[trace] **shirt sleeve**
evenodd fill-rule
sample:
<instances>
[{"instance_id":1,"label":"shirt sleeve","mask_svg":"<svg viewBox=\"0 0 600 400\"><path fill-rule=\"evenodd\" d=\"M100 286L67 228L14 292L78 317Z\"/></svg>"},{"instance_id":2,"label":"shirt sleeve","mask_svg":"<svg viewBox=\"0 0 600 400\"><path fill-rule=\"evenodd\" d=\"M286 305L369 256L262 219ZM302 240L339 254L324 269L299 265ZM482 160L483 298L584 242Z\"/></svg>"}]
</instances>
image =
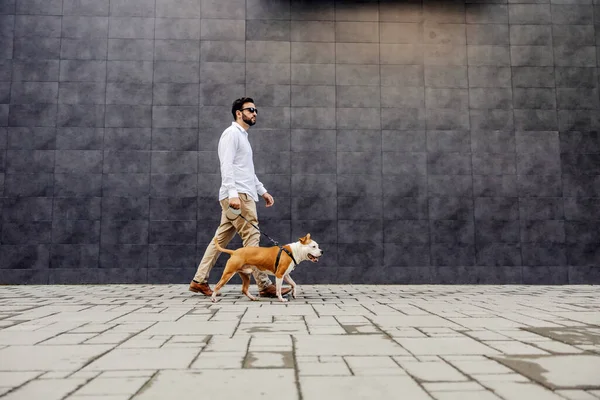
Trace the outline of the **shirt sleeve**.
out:
<instances>
[{"instance_id":1,"label":"shirt sleeve","mask_svg":"<svg viewBox=\"0 0 600 400\"><path fill-rule=\"evenodd\" d=\"M263 184L260 182L256 175L255 174L254 178L257 191L258 195L262 196L265 193L267 193L267 191Z\"/></svg>"},{"instance_id":2,"label":"shirt sleeve","mask_svg":"<svg viewBox=\"0 0 600 400\"><path fill-rule=\"evenodd\" d=\"M222 180L222 185L226 188L229 198L235 197L239 197L235 184L234 169L233 164L238 143L238 139L232 130L224 133L219 143L218 150L218 154L220 161L220 165Z\"/></svg>"}]
</instances>

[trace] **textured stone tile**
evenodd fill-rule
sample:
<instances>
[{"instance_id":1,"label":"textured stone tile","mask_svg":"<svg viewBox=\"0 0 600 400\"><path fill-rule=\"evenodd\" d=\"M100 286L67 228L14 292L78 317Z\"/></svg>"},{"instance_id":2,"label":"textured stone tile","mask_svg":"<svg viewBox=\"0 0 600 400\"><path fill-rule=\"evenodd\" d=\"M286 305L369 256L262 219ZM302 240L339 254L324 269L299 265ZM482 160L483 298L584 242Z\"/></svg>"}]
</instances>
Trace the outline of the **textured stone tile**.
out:
<instances>
[{"instance_id":1,"label":"textured stone tile","mask_svg":"<svg viewBox=\"0 0 600 400\"><path fill-rule=\"evenodd\" d=\"M498 354L498 351L483 344L469 338L395 338L396 341L413 354L422 355L429 355L434 354L441 355L460 354L464 355L477 354L482 354L489 355Z\"/></svg>"},{"instance_id":2,"label":"textured stone tile","mask_svg":"<svg viewBox=\"0 0 600 400\"><path fill-rule=\"evenodd\" d=\"M298 399L293 371L284 369L256 369L252 370L229 370L177 371L161 371L153 378L150 385L136 396L139 400L171 397L175 391L182 394L193 393L200 385L208 392L218 393L225 398L239 397L239 388L244 386L244 396L248 399L258 399L265 396L270 397L277 397L286 392L288 399ZM269 385L255 385L256 382L269 382ZM235 380L235 386L229 383Z\"/></svg>"},{"instance_id":3,"label":"textured stone tile","mask_svg":"<svg viewBox=\"0 0 600 400\"><path fill-rule=\"evenodd\" d=\"M5 361L0 368L6 371L37 371L42 370L51 371L75 371L112 348L112 346L106 345L58 345L54 346L11 346L0 350L0 355Z\"/></svg>"}]
</instances>

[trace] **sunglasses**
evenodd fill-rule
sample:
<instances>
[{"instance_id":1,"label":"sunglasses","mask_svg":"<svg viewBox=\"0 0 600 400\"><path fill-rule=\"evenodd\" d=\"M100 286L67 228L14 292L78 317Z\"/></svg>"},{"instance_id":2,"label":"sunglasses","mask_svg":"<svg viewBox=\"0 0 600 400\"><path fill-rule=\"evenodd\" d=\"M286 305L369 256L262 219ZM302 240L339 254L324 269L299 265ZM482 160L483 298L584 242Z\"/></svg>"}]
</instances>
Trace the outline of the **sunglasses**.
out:
<instances>
[{"instance_id":1,"label":"sunglasses","mask_svg":"<svg viewBox=\"0 0 600 400\"><path fill-rule=\"evenodd\" d=\"M253 107L248 107L250 108L244 108L240 110L242 111L247 110L251 113L254 113L258 114L258 109Z\"/></svg>"}]
</instances>

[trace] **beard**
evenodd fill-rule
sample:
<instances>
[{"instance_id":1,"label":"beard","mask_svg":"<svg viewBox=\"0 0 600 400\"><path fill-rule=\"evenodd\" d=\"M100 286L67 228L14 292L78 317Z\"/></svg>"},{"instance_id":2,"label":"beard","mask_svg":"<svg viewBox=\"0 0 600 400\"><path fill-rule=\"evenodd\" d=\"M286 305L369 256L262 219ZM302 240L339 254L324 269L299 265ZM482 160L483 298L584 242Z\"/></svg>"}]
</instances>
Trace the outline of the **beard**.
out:
<instances>
[{"instance_id":1,"label":"beard","mask_svg":"<svg viewBox=\"0 0 600 400\"><path fill-rule=\"evenodd\" d=\"M250 126L253 126L256 122L252 117L248 118L244 115L242 115L242 120L247 124Z\"/></svg>"}]
</instances>

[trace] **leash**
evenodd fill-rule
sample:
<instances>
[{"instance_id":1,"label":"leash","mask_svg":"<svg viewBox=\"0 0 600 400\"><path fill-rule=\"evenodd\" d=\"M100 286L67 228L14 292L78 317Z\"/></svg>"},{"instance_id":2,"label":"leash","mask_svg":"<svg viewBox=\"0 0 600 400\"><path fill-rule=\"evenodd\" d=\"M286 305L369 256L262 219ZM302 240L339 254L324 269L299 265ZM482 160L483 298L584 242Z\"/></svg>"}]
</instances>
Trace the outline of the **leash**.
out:
<instances>
[{"instance_id":1,"label":"leash","mask_svg":"<svg viewBox=\"0 0 600 400\"><path fill-rule=\"evenodd\" d=\"M236 209L229 207L228 211L237 216L231 220L228 216L226 211L226 217L230 222L234 220L239 216L256 229L260 233L266 236L275 246L279 247L279 251L275 263L275 272L277 272L279 262L282 251L283 251L291 258L295 265L299 265L296 261L291 252L290 252L269 236L264 232L262 231L255 225L244 217L241 213L241 209Z\"/></svg>"}]
</instances>

